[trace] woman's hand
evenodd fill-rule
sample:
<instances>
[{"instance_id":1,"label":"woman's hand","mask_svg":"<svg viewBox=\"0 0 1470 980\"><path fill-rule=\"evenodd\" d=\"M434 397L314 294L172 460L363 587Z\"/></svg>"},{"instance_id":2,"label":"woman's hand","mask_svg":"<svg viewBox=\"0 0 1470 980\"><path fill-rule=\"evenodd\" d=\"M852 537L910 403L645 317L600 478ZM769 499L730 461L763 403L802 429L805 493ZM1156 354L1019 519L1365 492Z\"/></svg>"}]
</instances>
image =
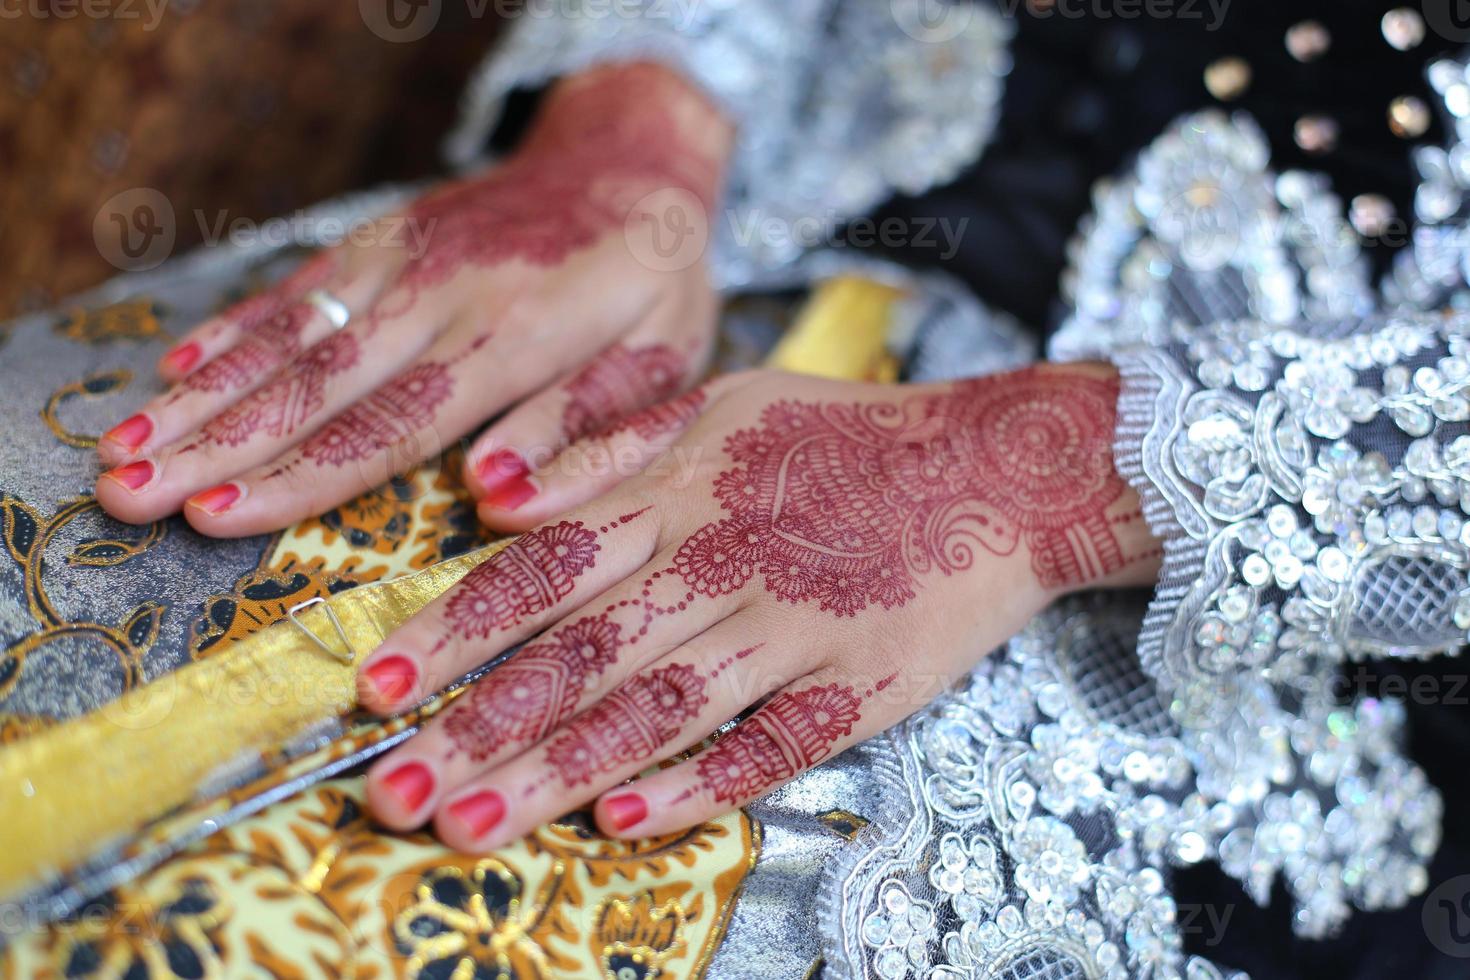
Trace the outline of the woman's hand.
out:
<instances>
[{"instance_id":1,"label":"woman's hand","mask_svg":"<svg viewBox=\"0 0 1470 980\"><path fill-rule=\"evenodd\" d=\"M110 469L98 482L97 497L109 514L140 523L183 509L191 524L206 535L235 536L269 531L327 510L438 452L494 415L514 406L467 454L467 480L499 513L528 498L527 470L563 445L682 390L699 375L712 344L717 303L700 256L732 134L714 108L677 76L648 64L593 69L554 88L520 149L507 162L482 176L441 187L378 226L378 241L321 252L277 287L201 325L161 360L160 372L177 385L105 435L98 448ZM351 317L339 330L336 299Z\"/></svg>"},{"instance_id":2,"label":"woman's hand","mask_svg":"<svg viewBox=\"0 0 1470 980\"><path fill-rule=\"evenodd\" d=\"M406 830L431 820L444 842L467 851L497 847L594 798L597 824L610 835L641 838L690 826L764 794L841 749L890 726L932 699L1061 592L1081 587L1151 581L1158 569L1158 550L1139 514L1138 499L1114 470L1111 451L1118 383L1112 367L1040 367L948 386L867 386L767 373L726 377L567 451L559 464L536 476L542 498L577 507L525 534L390 636L364 663L359 678L362 703L384 715L409 706L521 641L541 633L478 681L420 734L375 765L367 783L370 806L386 824ZM624 787L623 780L703 740L727 721L760 706L701 754ZM581 475L596 460L619 458L647 469L613 487Z\"/></svg>"}]
</instances>

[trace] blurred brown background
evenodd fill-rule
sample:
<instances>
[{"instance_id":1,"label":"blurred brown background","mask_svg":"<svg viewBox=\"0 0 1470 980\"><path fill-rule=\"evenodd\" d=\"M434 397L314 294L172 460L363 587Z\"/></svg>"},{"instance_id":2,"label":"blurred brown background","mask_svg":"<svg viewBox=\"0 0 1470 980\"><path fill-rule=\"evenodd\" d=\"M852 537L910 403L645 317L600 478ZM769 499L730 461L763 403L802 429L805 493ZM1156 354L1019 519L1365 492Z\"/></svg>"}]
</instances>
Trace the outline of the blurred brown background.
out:
<instances>
[{"instance_id":1,"label":"blurred brown background","mask_svg":"<svg viewBox=\"0 0 1470 980\"><path fill-rule=\"evenodd\" d=\"M196 211L262 220L379 181L419 177L438 171L438 141L453 122L461 86L494 37L494 21L471 13L489 5L417 0L6 0L0 3L0 318L35 309L117 274L93 241L93 221L104 202L127 188L152 187L168 197L178 217L176 255L200 242ZM386 39L394 31L370 28L394 4L398 18L432 12L433 28L417 40Z\"/></svg>"}]
</instances>

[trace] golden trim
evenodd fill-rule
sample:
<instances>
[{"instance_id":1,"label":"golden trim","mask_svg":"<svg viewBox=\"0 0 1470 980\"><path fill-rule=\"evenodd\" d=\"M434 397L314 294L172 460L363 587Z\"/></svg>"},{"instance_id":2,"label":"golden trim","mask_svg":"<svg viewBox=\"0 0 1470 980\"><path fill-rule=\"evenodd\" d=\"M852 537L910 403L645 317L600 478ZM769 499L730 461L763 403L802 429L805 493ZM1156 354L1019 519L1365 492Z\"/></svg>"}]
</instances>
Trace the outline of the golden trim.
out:
<instances>
[{"instance_id":1,"label":"golden trim","mask_svg":"<svg viewBox=\"0 0 1470 980\"><path fill-rule=\"evenodd\" d=\"M271 627L210 658L190 664L131 691L97 711L0 749L0 822L9 836L27 846L0 849L0 894L16 893L41 882L109 841L122 839L190 801L213 777L288 741L313 725L355 706L355 668L320 654L310 639L289 624ZM368 650L503 545L492 545L401 579L346 591L328 600L354 650ZM326 608L311 608L300 616L304 624L320 633L330 626Z\"/></svg>"}]
</instances>

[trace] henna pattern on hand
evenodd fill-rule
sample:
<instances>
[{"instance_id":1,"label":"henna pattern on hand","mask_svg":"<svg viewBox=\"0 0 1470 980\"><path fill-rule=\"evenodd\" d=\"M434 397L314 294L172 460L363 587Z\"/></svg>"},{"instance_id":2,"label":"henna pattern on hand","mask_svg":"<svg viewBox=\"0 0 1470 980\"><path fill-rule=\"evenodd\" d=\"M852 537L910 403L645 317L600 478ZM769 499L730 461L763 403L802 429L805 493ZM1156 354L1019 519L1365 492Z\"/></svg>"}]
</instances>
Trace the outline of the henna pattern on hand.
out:
<instances>
[{"instance_id":1,"label":"henna pattern on hand","mask_svg":"<svg viewBox=\"0 0 1470 980\"><path fill-rule=\"evenodd\" d=\"M445 731L454 748L446 756L451 759L457 750L465 752L476 762L482 762L505 746L538 743L571 714L589 683L615 661L622 642L620 626L604 614L578 620L537 643L523 649L475 685L461 705L456 705L445 722Z\"/></svg>"},{"instance_id":2,"label":"henna pattern on hand","mask_svg":"<svg viewBox=\"0 0 1470 980\"><path fill-rule=\"evenodd\" d=\"M278 379L256 390L212 419L202 428L200 442L237 447L261 430L273 437L288 436L320 411L325 403L325 389L328 378L357 365L360 355L360 345L352 332L335 333L314 345L296 359L291 370Z\"/></svg>"},{"instance_id":3,"label":"henna pattern on hand","mask_svg":"<svg viewBox=\"0 0 1470 980\"><path fill-rule=\"evenodd\" d=\"M630 350L619 343L603 352L566 383L565 390L569 397L562 418L563 439L569 443L593 434L609 431L626 417L651 404L671 398L680 389L687 365L685 357L667 345L656 344ZM638 422L646 428L678 420L666 417L661 420L652 418Z\"/></svg>"},{"instance_id":4,"label":"henna pattern on hand","mask_svg":"<svg viewBox=\"0 0 1470 980\"><path fill-rule=\"evenodd\" d=\"M971 567L974 543L997 555L1008 555L1025 540L1038 581L1047 588L1079 585L1120 569L1126 562L1106 514L1126 490L1112 463L1111 447L1118 383L1039 369L953 386L943 394L913 396L900 402L840 405L780 401L765 408L759 427L734 432L725 445L737 466L718 475L714 494L730 516L706 525L682 544L673 567L694 592L711 597L736 592L759 573L767 590L783 602L816 601L821 609L850 617L873 603L889 609L915 597L916 578L937 568L945 574Z\"/></svg>"},{"instance_id":5,"label":"henna pattern on hand","mask_svg":"<svg viewBox=\"0 0 1470 980\"><path fill-rule=\"evenodd\" d=\"M431 233L430 248L404 268L403 282L415 291L447 281L464 266L490 266L516 260L539 266L558 265L574 252L591 246L607 232L622 225L634 204L647 193L664 188L681 188L711 207L720 166L675 137L679 130L669 109L659 75L631 65L610 83L581 85L561 94L547 108L515 155L491 172L435 190L414 205L410 216Z\"/></svg>"},{"instance_id":6,"label":"henna pattern on hand","mask_svg":"<svg viewBox=\"0 0 1470 980\"><path fill-rule=\"evenodd\" d=\"M310 310L298 307L277 313L269 319L250 326L236 345L185 377L181 383L182 388L202 392L221 393L250 387L267 377L300 353L304 329L311 316Z\"/></svg>"},{"instance_id":7,"label":"henna pattern on hand","mask_svg":"<svg viewBox=\"0 0 1470 980\"><path fill-rule=\"evenodd\" d=\"M437 408L451 397L455 383L446 364L428 362L410 369L344 411L302 445L300 454L320 466L338 466L372 457L413 436L433 421Z\"/></svg>"},{"instance_id":8,"label":"henna pattern on hand","mask_svg":"<svg viewBox=\"0 0 1470 980\"><path fill-rule=\"evenodd\" d=\"M720 803L735 805L760 795L825 759L839 739L849 736L860 715L861 700L852 687L833 683L778 695L699 756L695 762L702 786Z\"/></svg>"},{"instance_id":9,"label":"henna pattern on hand","mask_svg":"<svg viewBox=\"0 0 1470 980\"><path fill-rule=\"evenodd\" d=\"M688 426L701 412L707 399L705 389L701 387L687 392L679 397L664 401L620 418L593 434L600 438L606 438L625 432L631 431L643 440L651 442L664 436L680 432Z\"/></svg>"},{"instance_id":10,"label":"henna pattern on hand","mask_svg":"<svg viewBox=\"0 0 1470 980\"><path fill-rule=\"evenodd\" d=\"M594 566L599 548L597 533L578 522L565 521L526 532L493 557L469 572L455 590L445 614L451 635L482 640L495 631L509 629L554 606L572 592L577 577Z\"/></svg>"},{"instance_id":11,"label":"henna pattern on hand","mask_svg":"<svg viewBox=\"0 0 1470 980\"><path fill-rule=\"evenodd\" d=\"M634 678L573 719L546 750L546 763L557 771L567 788L591 781L594 776L654 757L661 749L678 736L684 724L693 719L708 700L704 692L706 681L690 666L673 664Z\"/></svg>"}]
</instances>

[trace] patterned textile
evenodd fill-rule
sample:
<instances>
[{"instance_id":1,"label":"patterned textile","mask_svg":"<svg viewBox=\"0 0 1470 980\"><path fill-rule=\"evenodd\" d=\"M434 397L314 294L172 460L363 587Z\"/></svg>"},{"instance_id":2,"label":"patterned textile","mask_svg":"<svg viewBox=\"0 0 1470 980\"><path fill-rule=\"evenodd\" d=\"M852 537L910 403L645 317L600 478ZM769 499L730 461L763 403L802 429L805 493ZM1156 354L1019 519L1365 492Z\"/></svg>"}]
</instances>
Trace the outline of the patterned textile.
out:
<instances>
[{"instance_id":1,"label":"patterned textile","mask_svg":"<svg viewBox=\"0 0 1470 980\"><path fill-rule=\"evenodd\" d=\"M181 253L230 220L267 218L371 182L414 176L436 169L438 138L452 119L455 99L466 72L496 31L493 19L470 20L464 5L445 4L436 29L413 42L373 32L364 16L371 4L312 2L108 0L104 3L17 3L8 6L0 22L0 163L0 316L43 307L129 267L105 207L115 194L149 187L171 206L175 252Z\"/></svg>"}]
</instances>

